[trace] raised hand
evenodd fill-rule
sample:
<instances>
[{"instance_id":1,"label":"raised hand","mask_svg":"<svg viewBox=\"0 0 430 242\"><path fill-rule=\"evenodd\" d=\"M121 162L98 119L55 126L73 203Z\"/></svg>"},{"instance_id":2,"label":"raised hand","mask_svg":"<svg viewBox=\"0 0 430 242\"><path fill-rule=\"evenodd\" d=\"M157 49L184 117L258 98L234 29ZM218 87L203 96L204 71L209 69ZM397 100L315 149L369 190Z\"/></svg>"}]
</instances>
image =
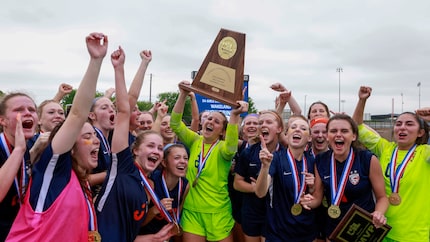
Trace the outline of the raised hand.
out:
<instances>
[{"instance_id":1,"label":"raised hand","mask_svg":"<svg viewBox=\"0 0 430 242\"><path fill-rule=\"evenodd\" d=\"M275 91L282 92L287 91L287 89L280 83L275 83L271 85L270 88Z\"/></svg>"},{"instance_id":2,"label":"raised hand","mask_svg":"<svg viewBox=\"0 0 430 242\"><path fill-rule=\"evenodd\" d=\"M261 146L262 148L259 153L259 158L262 164L262 165L266 166L270 166L271 163L273 159L273 155L267 148L267 146L264 139L262 135L260 135Z\"/></svg>"},{"instance_id":3,"label":"raised hand","mask_svg":"<svg viewBox=\"0 0 430 242\"><path fill-rule=\"evenodd\" d=\"M144 50L140 52L140 56L143 62L144 60L147 63L151 62L152 58L152 54L150 50Z\"/></svg>"},{"instance_id":4,"label":"raised hand","mask_svg":"<svg viewBox=\"0 0 430 242\"><path fill-rule=\"evenodd\" d=\"M120 45L117 50L114 51L111 55L111 61L114 67L115 68L121 66L123 66L125 62L125 54Z\"/></svg>"},{"instance_id":5,"label":"raised hand","mask_svg":"<svg viewBox=\"0 0 430 242\"><path fill-rule=\"evenodd\" d=\"M108 42L108 37L105 35L101 33L92 33L86 37L86 42L88 51L91 57L95 59L99 59L104 58L107 52Z\"/></svg>"},{"instance_id":6,"label":"raised hand","mask_svg":"<svg viewBox=\"0 0 430 242\"><path fill-rule=\"evenodd\" d=\"M64 96L71 93L73 89L74 88L70 85L65 83L61 83L59 87L58 92L62 94Z\"/></svg>"},{"instance_id":7,"label":"raised hand","mask_svg":"<svg viewBox=\"0 0 430 242\"><path fill-rule=\"evenodd\" d=\"M239 106L234 108L233 110L232 108L231 115L238 115L240 114L248 111L248 102L242 101L237 101L237 103Z\"/></svg>"},{"instance_id":8,"label":"raised hand","mask_svg":"<svg viewBox=\"0 0 430 242\"><path fill-rule=\"evenodd\" d=\"M367 86L361 86L359 90L358 97L359 95L359 99L366 99L370 97L372 90L372 88Z\"/></svg>"}]
</instances>

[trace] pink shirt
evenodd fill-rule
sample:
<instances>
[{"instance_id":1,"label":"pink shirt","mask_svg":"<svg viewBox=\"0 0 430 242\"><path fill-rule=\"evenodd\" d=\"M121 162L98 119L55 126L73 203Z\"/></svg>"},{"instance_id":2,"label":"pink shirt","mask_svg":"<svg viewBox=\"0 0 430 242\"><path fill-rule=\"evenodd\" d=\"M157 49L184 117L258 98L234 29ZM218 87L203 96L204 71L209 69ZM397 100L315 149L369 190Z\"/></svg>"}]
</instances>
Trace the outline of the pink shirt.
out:
<instances>
[{"instance_id":1,"label":"pink shirt","mask_svg":"<svg viewBox=\"0 0 430 242\"><path fill-rule=\"evenodd\" d=\"M24 203L21 207L11 229L6 241L69 241L71 242L88 241L88 227L89 215L85 197L77 177L74 171L72 171L70 181L51 206L45 212L35 212L29 202L29 195L28 188L25 198Z\"/></svg>"}]
</instances>

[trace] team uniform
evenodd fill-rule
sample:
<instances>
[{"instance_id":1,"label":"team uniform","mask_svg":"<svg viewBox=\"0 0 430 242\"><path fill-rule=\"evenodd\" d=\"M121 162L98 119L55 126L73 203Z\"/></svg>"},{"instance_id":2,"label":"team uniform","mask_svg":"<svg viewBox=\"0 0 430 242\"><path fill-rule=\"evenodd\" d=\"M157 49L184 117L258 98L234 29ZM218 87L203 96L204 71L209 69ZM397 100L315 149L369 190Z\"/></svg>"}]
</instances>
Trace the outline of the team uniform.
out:
<instances>
[{"instance_id":1,"label":"team uniform","mask_svg":"<svg viewBox=\"0 0 430 242\"><path fill-rule=\"evenodd\" d=\"M108 132L110 137L106 138L103 134L99 128L94 127L95 131L96 131L97 137L100 141L100 147L98 157L99 155L98 163L97 167L93 170L93 173L97 173L106 171L110 167L111 159L111 148L110 150L111 142L111 136L112 132Z\"/></svg>"},{"instance_id":2,"label":"team uniform","mask_svg":"<svg viewBox=\"0 0 430 242\"><path fill-rule=\"evenodd\" d=\"M253 193L243 193L243 198L241 211L242 221L242 228L244 233L249 236L264 236L264 230L266 222L266 201L265 197L259 198ZM261 149L261 143L257 143L253 145L244 149L239 156L239 160L235 167L235 172L244 178L245 182L251 183L251 177L257 179L259 173L261 168L261 162L259 158L259 153Z\"/></svg>"},{"instance_id":3,"label":"team uniform","mask_svg":"<svg viewBox=\"0 0 430 242\"><path fill-rule=\"evenodd\" d=\"M27 186L28 182L27 170L30 168L26 167L24 163L29 160L28 147L24 156L24 160L17 174L16 179L12 185L4 198L0 203L0 241L4 241L6 238L9 232L13 222L18 213L20 206L20 201L22 198L23 190ZM5 163L13 149L13 148L8 142L4 133L0 133L0 168Z\"/></svg>"},{"instance_id":4,"label":"team uniform","mask_svg":"<svg viewBox=\"0 0 430 242\"><path fill-rule=\"evenodd\" d=\"M414 153L411 159L408 163L400 180L398 192L401 198L401 203L396 206L390 205L385 214L387 218L387 222L392 228L386 237L387 240L402 241L429 242L430 218L430 207L428 204L428 193L430 185L430 146L425 144L423 145L417 145ZM390 142L384 139L379 135L375 133L362 124L359 127L359 141L374 153L379 159L384 175L386 194L389 195L392 193L390 183L390 170L391 158L397 146L395 142ZM408 150L398 150L395 170L407 154Z\"/></svg>"},{"instance_id":5,"label":"team uniform","mask_svg":"<svg viewBox=\"0 0 430 242\"><path fill-rule=\"evenodd\" d=\"M172 189L168 191L169 197L174 199L172 203L172 207L171 216L176 216L181 203L183 200L183 196L187 186L188 182L186 178L180 176L181 182L176 183L178 184ZM146 225L141 229L141 234L154 234L160 231L164 225L168 224L165 218L160 213ZM160 170L155 170L151 175L150 179L154 182L154 191L157 196L160 200L167 197L165 188L163 184L162 177L163 172ZM180 200L178 200L178 194L179 196ZM179 188L181 189L179 194ZM151 205L154 206L152 202Z\"/></svg>"},{"instance_id":6,"label":"team uniform","mask_svg":"<svg viewBox=\"0 0 430 242\"><path fill-rule=\"evenodd\" d=\"M24 202L19 212L8 236L7 241L55 241L59 239L70 241L88 241L89 217L89 212L84 192L75 173L72 168L72 158L70 152L62 154L53 154L51 144L43 152L39 161L34 164L32 175L30 183L30 187L25 196Z\"/></svg>"},{"instance_id":7,"label":"team uniform","mask_svg":"<svg viewBox=\"0 0 430 242\"><path fill-rule=\"evenodd\" d=\"M147 215L148 207L148 199L145 191L141 174L139 170L134 163L131 151L128 147L118 153L113 153L111 167L108 171L108 176L104 183L101 191L96 200L95 206L96 210L99 230L103 241L124 242L133 241L137 236L142 223Z\"/></svg>"},{"instance_id":8,"label":"team uniform","mask_svg":"<svg viewBox=\"0 0 430 242\"><path fill-rule=\"evenodd\" d=\"M315 210L308 210L303 208L301 213L296 216L292 215L291 209L295 202L295 184L293 175L294 171L288 160L287 153L289 151L280 145L279 151L273 154L273 158L269 170L269 174L272 179L272 184L269 185L269 190L266 196L267 220L266 242L297 241L313 241L317 235L317 230L315 224ZM314 160L312 156L308 156L304 153L305 158L300 161L294 160L298 170L299 180L302 180L303 175L301 171L305 159L308 172L314 174Z\"/></svg>"},{"instance_id":9,"label":"team uniform","mask_svg":"<svg viewBox=\"0 0 430 242\"><path fill-rule=\"evenodd\" d=\"M238 129L237 125L228 124L225 139L213 144L203 144L203 137L187 128L184 123L181 122L182 114L172 112L170 125L172 129L186 146L190 148L190 154L186 178L190 183L194 184L200 162L200 154L203 148L204 152L203 156L207 158L205 165L197 181L196 186L191 186L184 203L183 213L181 221L181 225L184 231L206 237L209 240L221 240L227 237L230 233L234 225L234 220L232 216L232 208L228 191L228 178L232 160L237 150L238 144Z\"/></svg>"},{"instance_id":10,"label":"team uniform","mask_svg":"<svg viewBox=\"0 0 430 242\"><path fill-rule=\"evenodd\" d=\"M343 195L340 199L339 207L341 212L340 216L336 220L326 215L326 235L329 236L352 205L355 204L364 209L370 213L375 210L375 202L373 196L373 190L369 175L371 158L373 154L367 150L352 149L353 151L353 156L351 156L352 161L352 166L349 173L345 174L347 176L346 183ZM330 183L332 176L331 171L330 173L333 152L330 150L316 156L316 160L317 168L323 184L324 190L324 194L327 199L328 206L332 205L332 188ZM340 162L336 160L335 162L337 183L340 188L339 181L344 169L347 164L347 161Z\"/></svg>"},{"instance_id":11,"label":"team uniform","mask_svg":"<svg viewBox=\"0 0 430 242\"><path fill-rule=\"evenodd\" d=\"M327 209L328 207L327 202L327 198L323 195L322 201L321 205L314 209L315 211L316 209L316 225L318 228L318 234L317 238L323 240L325 240L327 236L326 237L325 230L325 222L327 214ZM306 150L305 149L306 156L313 157L315 160L316 156L314 152L313 153L312 147L311 147Z\"/></svg>"},{"instance_id":12,"label":"team uniform","mask_svg":"<svg viewBox=\"0 0 430 242\"><path fill-rule=\"evenodd\" d=\"M229 194L232 205L232 215L236 223L241 224L242 222L242 216L241 214L243 197L243 193L234 189L233 185L234 181L235 171L235 167L233 171L231 170L229 174L228 180L228 184ZM241 145L241 146L238 147L238 150L235 155L232 161L232 166L236 167L238 165L240 154L247 146L248 148L248 143L244 140Z\"/></svg>"}]
</instances>

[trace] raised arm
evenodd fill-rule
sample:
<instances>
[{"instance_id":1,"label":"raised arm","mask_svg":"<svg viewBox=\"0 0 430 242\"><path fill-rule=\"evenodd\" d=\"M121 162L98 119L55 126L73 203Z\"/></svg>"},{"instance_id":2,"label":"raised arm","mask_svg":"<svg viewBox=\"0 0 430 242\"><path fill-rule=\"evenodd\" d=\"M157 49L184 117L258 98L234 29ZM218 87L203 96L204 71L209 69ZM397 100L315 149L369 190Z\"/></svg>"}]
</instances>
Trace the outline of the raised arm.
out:
<instances>
[{"instance_id":1,"label":"raised arm","mask_svg":"<svg viewBox=\"0 0 430 242\"><path fill-rule=\"evenodd\" d=\"M292 95L291 91L286 89L283 85L279 83L276 83L271 85L271 89L280 93L276 100L276 112L282 116L283 111L287 103L288 103L290 109L293 114L301 114L301 109L299 105L295 99Z\"/></svg>"},{"instance_id":2,"label":"raised arm","mask_svg":"<svg viewBox=\"0 0 430 242\"><path fill-rule=\"evenodd\" d=\"M155 120L152 126L152 130L156 131L156 132L160 133L160 129L162 120L167 114L168 110L168 106L165 104L166 100L164 100L164 101L159 104L161 104L157 111L157 115Z\"/></svg>"},{"instance_id":3,"label":"raised arm","mask_svg":"<svg viewBox=\"0 0 430 242\"><path fill-rule=\"evenodd\" d=\"M184 90L179 84L179 94L177 100L173 109L173 112L179 113L183 113L185 105L185 101L187 96L189 92L189 91ZM189 85L189 82L185 81L183 81L179 83Z\"/></svg>"},{"instance_id":4,"label":"raised arm","mask_svg":"<svg viewBox=\"0 0 430 242\"><path fill-rule=\"evenodd\" d=\"M111 55L111 61L114 68L115 76L116 103L117 111L117 119L113 133L112 144L112 148L111 146L112 153L117 153L128 147L128 136L129 128L130 108L128 100L128 96L126 87L125 82L124 65L125 61L125 54L122 48L120 47L115 51Z\"/></svg>"},{"instance_id":5,"label":"raised arm","mask_svg":"<svg viewBox=\"0 0 430 242\"><path fill-rule=\"evenodd\" d=\"M425 107L418 109L415 111L417 115L425 121L428 122L430 122L430 107Z\"/></svg>"},{"instance_id":6,"label":"raised arm","mask_svg":"<svg viewBox=\"0 0 430 242\"><path fill-rule=\"evenodd\" d=\"M190 97L191 107L191 114L192 118L191 122L190 129L196 132L199 131L199 125L200 123L198 106L196 98L194 92L191 92L187 95Z\"/></svg>"},{"instance_id":7,"label":"raised arm","mask_svg":"<svg viewBox=\"0 0 430 242\"><path fill-rule=\"evenodd\" d=\"M73 88L71 85L65 83L61 83L56 94L53 99L55 101L59 103L64 97L72 92Z\"/></svg>"},{"instance_id":8,"label":"raised arm","mask_svg":"<svg viewBox=\"0 0 430 242\"><path fill-rule=\"evenodd\" d=\"M108 40L107 36L101 33L91 33L86 39L87 48L90 55L90 61L86 72L81 82L74 98L72 107L64 123L52 140L52 146L54 154L62 154L68 151L72 148L81 129L88 117L92 101L93 101L96 90L96 86L102 63L107 51L108 44Z\"/></svg>"},{"instance_id":9,"label":"raised arm","mask_svg":"<svg viewBox=\"0 0 430 242\"><path fill-rule=\"evenodd\" d=\"M255 191L256 196L260 198L264 197L267 193L272 178L269 174L269 169L273 158L273 154L268 150L265 142L261 134L260 136L261 144L262 148L260 151L259 156L261 163L261 168L256 182Z\"/></svg>"},{"instance_id":10,"label":"raised arm","mask_svg":"<svg viewBox=\"0 0 430 242\"><path fill-rule=\"evenodd\" d=\"M128 94L130 110L132 110L135 106L139 97L143 83L145 74L146 71L148 66L152 59L152 54L150 50L144 50L140 52L141 62L139 67L131 84L129 88Z\"/></svg>"},{"instance_id":11,"label":"raised arm","mask_svg":"<svg viewBox=\"0 0 430 242\"><path fill-rule=\"evenodd\" d=\"M370 96L373 88L365 86L361 86L358 93L359 99L355 109L352 117L355 122L359 125L363 123L364 111L365 105L367 100Z\"/></svg>"}]
</instances>

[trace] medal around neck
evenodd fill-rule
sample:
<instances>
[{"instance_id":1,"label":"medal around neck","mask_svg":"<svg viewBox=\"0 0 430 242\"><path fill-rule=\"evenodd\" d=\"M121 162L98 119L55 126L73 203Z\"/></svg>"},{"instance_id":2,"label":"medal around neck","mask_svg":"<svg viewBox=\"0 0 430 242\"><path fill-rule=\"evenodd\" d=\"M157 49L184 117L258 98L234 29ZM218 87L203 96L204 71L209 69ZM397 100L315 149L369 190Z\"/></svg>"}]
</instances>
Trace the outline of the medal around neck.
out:
<instances>
[{"instance_id":1,"label":"medal around neck","mask_svg":"<svg viewBox=\"0 0 430 242\"><path fill-rule=\"evenodd\" d=\"M333 219L339 218L341 214L341 211L339 207L340 206L332 205L328 208L328 215Z\"/></svg>"},{"instance_id":2,"label":"medal around neck","mask_svg":"<svg viewBox=\"0 0 430 242\"><path fill-rule=\"evenodd\" d=\"M295 204L291 207L291 211L292 215L297 216L301 214L302 212L302 206L299 204Z\"/></svg>"},{"instance_id":3,"label":"medal around neck","mask_svg":"<svg viewBox=\"0 0 430 242\"><path fill-rule=\"evenodd\" d=\"M99 232L97 231L88 231L88 241L91 242L101 242L101 236Z\"/></svg>"},{"instance_id":4,"label":"medal around neck","mask_svg":"<svg viewBox=\"0 0 430 242\"><path fill-rule=\"evenodd\" d=\"M389 196L389 203L394 206L398 206L401 202L401 198L399 194L397 193L391 193Z\"/></svg>"}]
</instances>

